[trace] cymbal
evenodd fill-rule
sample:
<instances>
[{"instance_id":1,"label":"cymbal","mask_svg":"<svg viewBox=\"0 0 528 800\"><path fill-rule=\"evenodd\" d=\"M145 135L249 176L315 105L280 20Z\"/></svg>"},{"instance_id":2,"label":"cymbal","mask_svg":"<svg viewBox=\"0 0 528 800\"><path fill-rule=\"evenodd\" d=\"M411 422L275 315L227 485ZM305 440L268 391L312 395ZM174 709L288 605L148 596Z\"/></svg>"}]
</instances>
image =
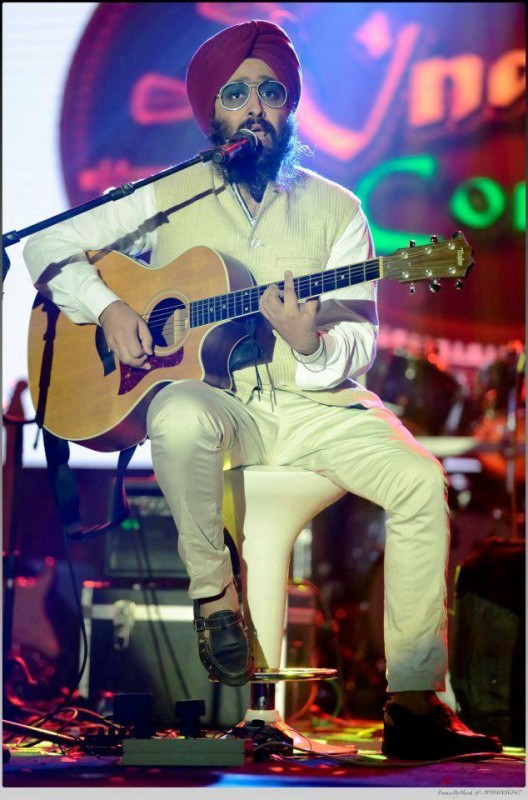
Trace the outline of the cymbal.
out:
<instances>
[{"instance_id":1,"label":"cymbal","mask_svg":"<svg viewBox=\"0 0 528 800\"><path fill-rule=\"evenodd\" d=\"M416 436L415 438L435 456L438 458L478 455L480 453L500 453L506 458L508 457L513 458L514 454L512 444L508 440L504 440L497 442L490 442L475 438L474 436ZM524 453L524 444L518 443L516 450L516 455L519 456Z\"/></svg>"}]
</instances>

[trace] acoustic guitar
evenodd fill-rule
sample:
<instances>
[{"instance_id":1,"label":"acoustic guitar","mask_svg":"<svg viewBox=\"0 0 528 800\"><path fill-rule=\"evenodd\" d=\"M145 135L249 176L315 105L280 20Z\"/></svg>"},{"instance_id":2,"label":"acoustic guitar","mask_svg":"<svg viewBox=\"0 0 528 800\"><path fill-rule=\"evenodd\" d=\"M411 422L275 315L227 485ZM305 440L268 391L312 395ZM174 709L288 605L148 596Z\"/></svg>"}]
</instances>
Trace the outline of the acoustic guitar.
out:
<instances>
[{"instance_id":1,"label":"acoustic guitar","mask_svg":"<svg viewBox=\"0 0 528 800\"><path fill-rule=\"evenodd\" d=\"M154 350L148 371L121 364L109 349L100 325L72 323L49 299L37 294L31 313L29 329L29 387L39 424L58 437L101 451L121 450L143 441L146 436L146 413L153 396L167 383L184 379L198 379L224 389L233 388L229 361L236 347L249 337L246 321L250 316L258 314L259 300L268 285L257 285L249 271L238 263L231 263L209 247L193 247L163 268L152 270L132 258L110 250L89 251L88 256L104 283L146 320L154 339ZM300 301L348 286L385 279L411 284L426 280L434 291L440 288L439 278L454 278L459 286L473 263L473 253L462 233L458 232L450 239L441 243L433 236L430 244L398 249L391 255L294 278L294 286ZM282 290L284 281L276 283Z\"/></svg>"}]
</instances>

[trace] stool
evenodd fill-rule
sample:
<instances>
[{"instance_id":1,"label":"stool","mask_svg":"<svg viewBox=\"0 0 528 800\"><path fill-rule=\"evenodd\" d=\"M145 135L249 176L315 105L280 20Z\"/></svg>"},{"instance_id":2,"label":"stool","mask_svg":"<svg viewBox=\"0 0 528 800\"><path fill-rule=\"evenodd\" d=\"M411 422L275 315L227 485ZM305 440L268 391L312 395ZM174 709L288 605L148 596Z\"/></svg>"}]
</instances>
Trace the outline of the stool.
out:
<instances>
[{"instance_id":1,"label":"stool","mask_svg":"<svg viewBox=\"0 0 528 800\"><path fill-rule=\"evenodd\" d=\"M288 569L293 545L300 532L313 517L345 494L344 490L326 478L315 473L295 468L259 466L233 468L224 472L224 523L234 542L239 556L245 616L255 654L255 673L251 681L250 706L241 725L246 725L256 720L281 732L294 741L295 746L316 752L346 755L358 752L354 747L335 747L308 739L286 724L275 706L275 687L279 680L316 680L336 677L336 669L297 668L281 669L281 655L287 598Z\"/></svg>"}]
</instances>

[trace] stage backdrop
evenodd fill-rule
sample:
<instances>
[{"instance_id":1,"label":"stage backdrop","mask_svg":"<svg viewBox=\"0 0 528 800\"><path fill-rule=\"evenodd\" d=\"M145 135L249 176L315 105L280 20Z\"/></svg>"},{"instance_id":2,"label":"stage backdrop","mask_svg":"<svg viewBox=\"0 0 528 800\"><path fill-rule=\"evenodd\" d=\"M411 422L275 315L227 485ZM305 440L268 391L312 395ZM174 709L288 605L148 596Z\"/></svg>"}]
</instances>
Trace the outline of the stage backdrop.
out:
<instances>
[{"instance_id":1,"label":"stage backdrop","mask_svg":"<svg viewBox=\"0 0 528 800\"><path fill-rule=\"evenodd\" d=\"M431 294L423 283L412 297L404 286L386 281L380 284L381 347L433 354L438 364L457 376L493 363L511 340L524 341L525 141L525 9L523 3L166 3L4 3L4 232L23 227L95 197L112 186L139 179L190 157L209 146L193 121L184 86L185 67L198 45L227 25L253 18L270 19L283 26L292 38L303 65L303 94L298 113L301 138L314 152L303 164L357 192L370 220L378 254L386 254L415 240L419 244L463 230L475 251L475 264L461 293L448 283L439 294ZM4 400L18 380L24 380L27 322L33 294L21 256L22 244L8 249L13 262L4 293ZM113 464L113 458L74 447L72 463ZM26 432L25 464L39 462L41 450L31 450L31 431ZM136 453L134 464L150 463L147 446Z\"/></svg>"}]
</instances>

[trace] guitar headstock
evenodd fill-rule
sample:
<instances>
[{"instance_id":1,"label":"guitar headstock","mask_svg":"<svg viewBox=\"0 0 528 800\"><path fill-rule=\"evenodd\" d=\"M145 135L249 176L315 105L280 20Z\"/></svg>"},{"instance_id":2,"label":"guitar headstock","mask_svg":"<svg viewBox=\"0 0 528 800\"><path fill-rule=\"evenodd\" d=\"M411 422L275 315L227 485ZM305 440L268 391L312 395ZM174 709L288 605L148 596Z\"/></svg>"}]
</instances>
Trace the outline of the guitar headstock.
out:
<instances>
[{"instance_id":1,"label":"guitar headstock","mask_svg":"<svg viewBox=\"0 0 528 800\"><path fill-rule=\"evenodd\" d=\"M408 248L400 248L389 256L383 258L383 277L394 279L401 283L410 283L412 292L414 282L426 280L430 282L430 289L437 292L440 288L439 278L454 278L456 289L462 288L463 281L473 263L473 252L462 232L458 231L449 239L440 243L437 236L432 236L430 244L415 247L413 241Z\"/></svg>"}]
</instances>

